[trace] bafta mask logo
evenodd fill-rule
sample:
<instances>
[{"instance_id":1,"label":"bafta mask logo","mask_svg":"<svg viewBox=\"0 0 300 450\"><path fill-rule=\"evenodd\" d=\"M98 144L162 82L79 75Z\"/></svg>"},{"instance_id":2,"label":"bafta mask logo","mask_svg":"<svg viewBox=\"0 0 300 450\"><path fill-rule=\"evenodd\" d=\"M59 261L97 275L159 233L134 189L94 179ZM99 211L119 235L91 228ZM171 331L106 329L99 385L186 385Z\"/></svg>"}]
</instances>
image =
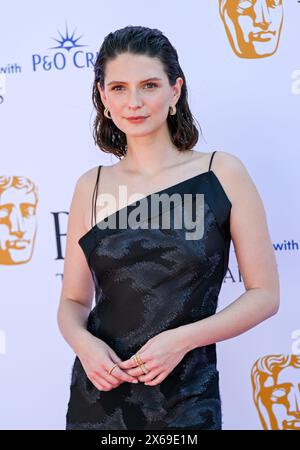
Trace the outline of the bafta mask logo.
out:
<instances>
[{"instance_id":1,"label":"bafta mask logo","mask_svg":"<svg viewBox=\"0 0 300 450\"><path fill-rule=\"evenodd\" d=\"M38 200L38 190L34 183L29 179L25 177L13 176L10 177L0 176L0 264L5 265L10 265L23 264L29 261L32 257L33 249L36 233L36 212Z\"/></svg>"},{"instance_id":2,"label":"bafta mask logo","mask_svg":"<svg viewBox=\"0 0 300 450\"><path fill-rule=\"evenodd\" d=\"M283 9L282 0L219 0L219 11L231 46L236 55L242 58L263 58L274 54L278 47L283 20Z\"/></svg>"},{"instance_id":3,"label":"bafta mask logo","mask_svg":"<svg viewBox=\"0 0 300 450\"><path fill-rule=\"evenodd\" d=\"M253 392L253 397L262 425L265 430L300 430L300 355L267 355L257 360L252 368L251 377Z\"/></svg>"}]
</instances>

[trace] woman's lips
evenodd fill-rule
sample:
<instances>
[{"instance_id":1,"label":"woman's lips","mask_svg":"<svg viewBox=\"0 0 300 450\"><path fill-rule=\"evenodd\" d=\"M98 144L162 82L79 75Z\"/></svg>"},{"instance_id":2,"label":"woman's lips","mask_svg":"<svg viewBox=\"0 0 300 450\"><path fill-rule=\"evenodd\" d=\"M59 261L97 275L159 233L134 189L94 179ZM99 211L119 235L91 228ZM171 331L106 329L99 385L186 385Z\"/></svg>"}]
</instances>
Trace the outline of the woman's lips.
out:
<instances>
[{"instance_id":1,"label":"woman's lips","mask_svg":"<svg viewBox=\"0 0 300 450\"><path fill-rule=\"evenodd\" d=\"M137 119L133 119L127 118L128 121L132 123L141 123L147 119L147 115L146 117L139 118Z\"/></svg>"}]
</instances>

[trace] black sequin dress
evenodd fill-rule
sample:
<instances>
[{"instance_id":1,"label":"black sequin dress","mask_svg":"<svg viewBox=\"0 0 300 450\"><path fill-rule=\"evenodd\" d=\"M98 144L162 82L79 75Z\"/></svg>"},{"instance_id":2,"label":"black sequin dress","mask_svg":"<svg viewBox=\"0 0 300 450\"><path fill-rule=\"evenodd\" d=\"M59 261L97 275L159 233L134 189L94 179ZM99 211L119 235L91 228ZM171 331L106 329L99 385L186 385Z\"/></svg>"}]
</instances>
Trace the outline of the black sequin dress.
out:
<instances>
[{"instance_id":1,"label":"black sequin dress","mask_svg":"<svg viewBox=\"0 0 300 450\"><path fill-rule=\"evenodd\" d=\"M230 218L231 204L219 180L211 168L213 151L208 171L197 175L150 195L120 210L108 217L120 220L120 213L127 215L144 201L150 200L150 196L165 193L169 194L178 193L183 200L186 193L192 194L193 204L197 194L203 194L204 233L201 239L186 240L185 227L153 228L100 228L97 224L78 240L85 255L95 283L95 305L88 317L87 329L94 335L105 341L118 355L122 360L128 359L144 345L147 340L163 331L194 322L212 315L216 312L219 292L228 267L230 243ZM219 386L219 373L216 366L216 343L190 350L168 376L159 385L147 386L142 382L136 384L125 382L109 391L99 391L87 377L77 355L72 368L69 402L66 417L66 429L124 430L187 429L207 430L222 429L222 413ZM94 193L98 190L100 166Z\"/></svg>"}]
</instances>

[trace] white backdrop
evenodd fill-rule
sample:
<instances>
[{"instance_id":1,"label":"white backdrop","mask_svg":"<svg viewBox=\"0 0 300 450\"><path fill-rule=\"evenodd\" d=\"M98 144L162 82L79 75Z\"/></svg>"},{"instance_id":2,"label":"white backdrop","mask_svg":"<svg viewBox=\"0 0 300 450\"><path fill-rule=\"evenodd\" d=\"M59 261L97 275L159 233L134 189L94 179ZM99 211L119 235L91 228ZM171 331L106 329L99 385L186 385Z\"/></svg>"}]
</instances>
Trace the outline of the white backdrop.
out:
<instances>
[{"instance_id":1,"label":"white backdrop","mask_svg":"<svg viewBox=\"0 0 300 450\"><path fill-rule=\"evenodd\" d=\"M20 200L16 188L0 194L0 303L0 429L64 429L72 362L74 358L73 352L59 333L56 318L61 286L68 209L76 180L84 172L97 164L112 164L118 159L103 153L93 144L91 90L93 78L93 62L104 37L111 31L129 25L144 25L162 30L177 49L181 65L187 79L190 107L201 126L206 142L200 138L196 148L200 151L222 150L237 155L245 164L257 187L264 202L280 275L281 293L281 308L276 315L240 336L217 344L224 429L263 429L253 397L250 370L257 359L269 355L288 355L300 353L299 258L299 246L300 80L299 38L300 6L296 0L279 1L253 0L257 22L264 20L277 29L278 46L269 56L267 45L257 45L255 53L238 54L226 31L227 19L221 17L218 0L163 1L153 0L148 4L136 0L108 2L91 0L80 2L54 0L43 2L28 0L24 2L1 2L0 57L0 139L1 157L0 186L13 176L31 180L37 195L30 194L30 200L37 201L36 208L31 207L29 243L26 251L21 248L6 250L8 227L5 220L7 197L13 204ZM229 269L219 296L219 310L234 301L244 290L232 244ZM296 384L300 379L294 370L288 377L292 387L289 395L290 417L295 413ZM17 220L22 210L10 210L11 220ZM287 412L281 407L276 414L281 423ZM245 15L241 20L246 30L250 23Z\"/></svg>"}]
</instances>

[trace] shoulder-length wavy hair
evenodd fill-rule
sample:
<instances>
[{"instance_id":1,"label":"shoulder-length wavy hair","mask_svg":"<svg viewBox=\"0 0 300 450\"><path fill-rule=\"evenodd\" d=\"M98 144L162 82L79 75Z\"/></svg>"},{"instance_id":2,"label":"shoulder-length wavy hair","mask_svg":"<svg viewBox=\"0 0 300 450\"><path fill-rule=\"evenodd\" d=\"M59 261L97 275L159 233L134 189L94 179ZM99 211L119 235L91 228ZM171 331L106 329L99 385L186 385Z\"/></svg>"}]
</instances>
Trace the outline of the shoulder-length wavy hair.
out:
<instances>
[{"instance_id":1,"label":"shoulder-length wavy hair","mask_svg":"<svg viewBox=\"0 0 300 450\"><path fill-rule=\"evenodd\" d=\"M104 108L97 85L97 81L104 90L105 69L107 62L114 59L119 55L123 53L127 53L143 55L160 59L171 86L175 85L177 77L181 77L184 81L181 90L181 94L176 104L176 114L172 115L168 114L167 122L172 142L179 150L190 150L194 147L198 140L199 134L188 104L188 95L185 77L179 63L176 49L171 44L167 38L160 30L141 26L127 26L108 34L105 38L101 46L95 63L94 70L95 76L93 84L92 98L93 104L96 110L96 116L93 125L93 136L95 143L100 149L106 153L111 153L120 159L126 154L127 148L127 141L126 134L116 126L112 120L104 116Z\"/></svg>"}]
</instances>

